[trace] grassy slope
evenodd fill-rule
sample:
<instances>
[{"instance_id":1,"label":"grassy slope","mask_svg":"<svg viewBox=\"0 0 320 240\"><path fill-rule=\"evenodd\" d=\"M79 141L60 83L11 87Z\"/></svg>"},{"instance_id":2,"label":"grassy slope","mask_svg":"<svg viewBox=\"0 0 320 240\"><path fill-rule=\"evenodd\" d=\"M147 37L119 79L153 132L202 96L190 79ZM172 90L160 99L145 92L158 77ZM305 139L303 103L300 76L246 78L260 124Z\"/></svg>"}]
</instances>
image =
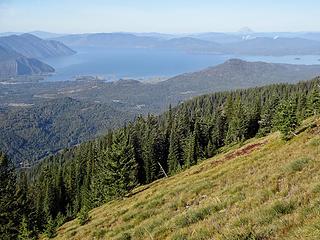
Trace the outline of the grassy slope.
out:
<instances>
[{"instance_id":1,"label":"grassy slope","mask_svg":"<svg viewBox=\"0 0 320 240\"><path fill-rule=\"evenodd\" d=\"M253 139L247 142L239 149L235 146L221 154L175 176L136 189L135 194L125 199L111 202L90 212L91 219L85 226L79 226L77 220L67 223L60 228L56 239L189 239L320 239L320 119L317 119L318 127L305 131L286 143L281 140L278 133L259 139Z\"/></svg>"}]
</instances>

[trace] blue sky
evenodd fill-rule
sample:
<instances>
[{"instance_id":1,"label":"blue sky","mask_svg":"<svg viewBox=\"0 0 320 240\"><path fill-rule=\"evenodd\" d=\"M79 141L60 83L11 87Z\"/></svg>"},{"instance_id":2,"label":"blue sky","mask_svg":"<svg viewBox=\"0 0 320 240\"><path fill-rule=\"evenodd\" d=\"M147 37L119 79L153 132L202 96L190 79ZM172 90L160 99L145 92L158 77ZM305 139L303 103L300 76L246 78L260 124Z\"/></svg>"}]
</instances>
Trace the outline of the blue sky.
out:
<instances>
[{"instance_id":1,"label":"blue sky","mask_svg":"<svg viewBox=\"0 0 320 240\"><path fill-rule=\"evenodd\" d=\"M0 32L11 31L26 31L41 30L66 33L126 31L133 32L167 32L171 33L194 32L206 32L210 31L229 32L236 31L245 26L249 27L256 31L320 31L320 0L314 0L213 0L89 0L0 0Z\"/></svg>"}]
</instances>

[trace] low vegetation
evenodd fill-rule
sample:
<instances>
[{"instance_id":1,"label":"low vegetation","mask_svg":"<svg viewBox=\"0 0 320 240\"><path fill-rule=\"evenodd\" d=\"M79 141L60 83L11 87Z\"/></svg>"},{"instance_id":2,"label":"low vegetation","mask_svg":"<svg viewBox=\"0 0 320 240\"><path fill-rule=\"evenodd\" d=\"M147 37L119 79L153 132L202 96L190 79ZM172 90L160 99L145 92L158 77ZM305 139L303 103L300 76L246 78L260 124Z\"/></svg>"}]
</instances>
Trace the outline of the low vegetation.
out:
<instances>
[{"instance_id":1,"label":"low vegetation","mask_svg":"<svg viewBox=\"0 0 320 240\"><path fill-rule=\"evenodd\" d=\"M313 143L319 140L320 123L317 119L317 127L305 131L287 142L281 139L279 134L275 133L263 138L253 139L227 149L222 153L191 168L174 176L135 189L131 195L108 203L90 212L91 220L85 225L80 227L78 221L71 221L59 228L56 239L192 239L196 240L205 239L235 239L239 240L252 239L319 239L320 205L319 206L320 188L318 174L320 170L320 146Z\"/></svg>"}]
</instances>

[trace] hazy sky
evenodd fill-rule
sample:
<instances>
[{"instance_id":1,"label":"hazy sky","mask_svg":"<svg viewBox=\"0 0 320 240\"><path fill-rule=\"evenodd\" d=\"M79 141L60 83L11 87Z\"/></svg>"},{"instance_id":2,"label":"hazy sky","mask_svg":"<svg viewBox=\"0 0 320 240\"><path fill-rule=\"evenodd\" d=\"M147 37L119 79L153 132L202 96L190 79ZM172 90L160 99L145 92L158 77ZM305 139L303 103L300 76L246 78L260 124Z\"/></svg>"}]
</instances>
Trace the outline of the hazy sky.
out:
<instances>
[{"instance_id":1,"label":"hazy sky","mask_svg":"<svg viewBox=\"0 0 320 240\"><path fill-rule=\"evenodd\" d=\"M134 32L181 32L236 31L246 25L256 31L320 31L320 0L314 0L191 0L65 0L0 0L0 32L11 31L26 31L41 30L64 33L129 31Z\"/></svg>"}]
</instances>

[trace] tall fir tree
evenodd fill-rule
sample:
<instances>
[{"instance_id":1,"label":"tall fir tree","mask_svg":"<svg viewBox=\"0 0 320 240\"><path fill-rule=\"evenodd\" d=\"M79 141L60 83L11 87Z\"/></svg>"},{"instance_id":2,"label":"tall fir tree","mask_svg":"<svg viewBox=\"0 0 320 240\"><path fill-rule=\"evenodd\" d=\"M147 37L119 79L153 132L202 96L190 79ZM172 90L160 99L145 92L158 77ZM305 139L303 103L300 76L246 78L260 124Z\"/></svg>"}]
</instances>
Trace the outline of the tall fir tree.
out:
<instances>
[{"instance_id":1,"label":"tall fir tree","mask_svg":"<svg viewBox=\"0 0 320 240\"><path fill-rule=\"evenodd\" d=\"M4 153L0 152L0 239L7 240L16 239L18 233L19 223L19 217L17 213L16 190L16 175L13 164L9 160Z\"/></svg>"},{"instance_id":2,"label":"tall fir tree","mask_svg":"<svg viewBox=\"0 0 320 240\"><path fill-rule=\"evenodd\" d=\"M316 85L313 89L311 93L308 98L307 107L308 115L310 116L314 115L318 115L320 112L320 85L318 86Z\"/></svg>"},{"instance_id":3,"label":"tall fir tree","mask_svg":"<svg viewBox=\"0 0 320 240\"><path fill-rule=\"evenodd\" d=\"M134 155L133 147L130 143L128 138L122 130L121 132L116 135L112 145L110 149L103 153L100 160L98 179L99 179L101 190L100 194L102 195L105 201L109 200L113 198L122 197L131 191L137 184L137 164L135 160Z\"/></svg>"},{"instance_id":4,"label":"tall fir tree","mask_svg":"<svg viewBox=\"0 0 320 240\"><path fill-rule=\"evenodd\" d=\"M274 120L274 124L278 131L279 130L282 134L282 136L284 140L288 140L293 136L294 132L298 125L298 122L296 110L296 104L295 99L288 99L290 100L285 100L280 103L277 109L276 114Z\"/></svg>"}]
</instances>

